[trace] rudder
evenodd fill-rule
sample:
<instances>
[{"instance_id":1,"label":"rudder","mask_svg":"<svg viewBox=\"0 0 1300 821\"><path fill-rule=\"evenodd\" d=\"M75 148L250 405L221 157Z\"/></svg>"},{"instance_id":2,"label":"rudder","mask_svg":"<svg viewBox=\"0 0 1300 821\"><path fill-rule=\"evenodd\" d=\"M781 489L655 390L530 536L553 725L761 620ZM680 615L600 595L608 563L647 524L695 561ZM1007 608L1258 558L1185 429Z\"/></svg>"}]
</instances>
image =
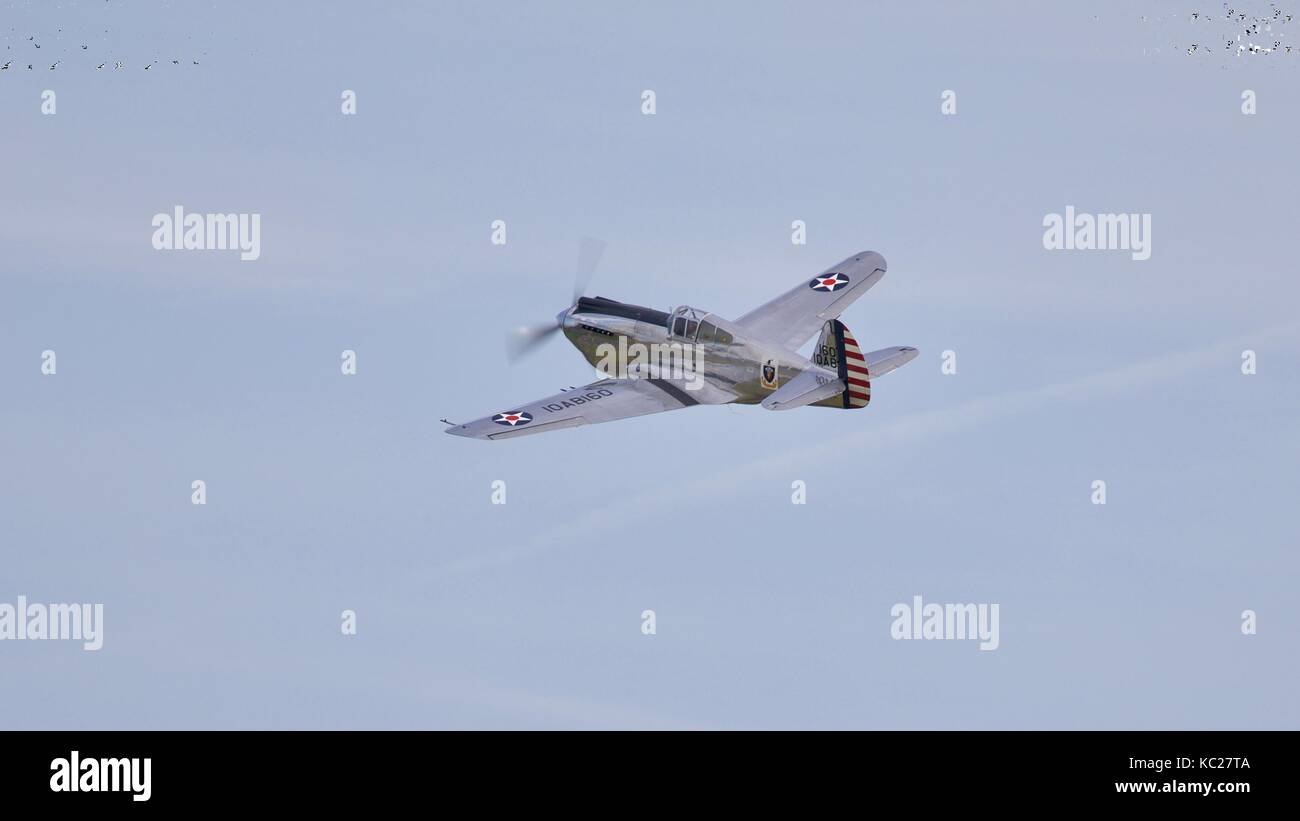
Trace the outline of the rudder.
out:
<instances>
[{"instance_id":1,"label":"rudder","mask_svg":"<svg viewBox=\"0 0 1300 821\"><path fill-rule=\"evenodd\" d=\"M819 366L836 369L839 377L847 388L839 395L838 402L832 399L817 403L821 405L849 409L866 407L870 401L870 376L865 358L856 340L842 322L837 319L826 322L814 350L813 362Z\"/></svg>"}]
</instances>

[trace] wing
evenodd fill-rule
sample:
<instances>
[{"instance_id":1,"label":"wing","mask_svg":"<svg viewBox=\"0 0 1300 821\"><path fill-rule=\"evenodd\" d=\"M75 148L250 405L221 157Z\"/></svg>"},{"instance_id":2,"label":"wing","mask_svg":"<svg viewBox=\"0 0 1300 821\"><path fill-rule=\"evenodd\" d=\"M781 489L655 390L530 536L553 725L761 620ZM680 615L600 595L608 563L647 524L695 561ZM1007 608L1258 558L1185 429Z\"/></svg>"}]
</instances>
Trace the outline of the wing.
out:
<instances>
[{"instance_id":1,"label":"wing","mask_svg":"<svg viewBox=\"0 0 1300 821\"><path fill-rule=\"evenodd\" d=\"M658 379L606 379L467 423L448 427L445 432L454 435L491 440L508 438L668 411L700 404L702 397L698 399L685 389L683 382Z\"/></svg>"},{"instance_id":2,"label":"wing","mask_svg":"<svg viewBox=\"0 0 1300 821\"><path fill-rule=\"evenodd\" d=\"M837 318L849 305L878 282L887 269L885 259L877 252L863 251L848 258L809 281L805 281L791 290L739 318L736 323L755 336L775 342L790 350L796 350L821 329L826 321Z\"/></svg>"}]
</instances>

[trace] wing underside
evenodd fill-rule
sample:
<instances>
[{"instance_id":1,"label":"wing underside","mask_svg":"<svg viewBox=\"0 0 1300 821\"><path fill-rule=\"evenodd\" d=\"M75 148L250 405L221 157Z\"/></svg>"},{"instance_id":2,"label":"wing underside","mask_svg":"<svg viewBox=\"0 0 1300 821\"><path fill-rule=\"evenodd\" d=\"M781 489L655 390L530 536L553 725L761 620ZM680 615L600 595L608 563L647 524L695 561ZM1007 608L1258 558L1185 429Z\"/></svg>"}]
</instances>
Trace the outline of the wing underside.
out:
<instances>
[{"instance_id":1,"label":"wing underside","mask_svg":"<svg viewBox=\"0 0 1300 821\"><path fill-rule=\"evenodd\" d=\"M683 382L663 379L606 379L500 412L462 425L451 426L444 431L453 435L492 440L509 438L669 411L700 404L702 399L692 395Z\"/></svg>"}]
</instances>

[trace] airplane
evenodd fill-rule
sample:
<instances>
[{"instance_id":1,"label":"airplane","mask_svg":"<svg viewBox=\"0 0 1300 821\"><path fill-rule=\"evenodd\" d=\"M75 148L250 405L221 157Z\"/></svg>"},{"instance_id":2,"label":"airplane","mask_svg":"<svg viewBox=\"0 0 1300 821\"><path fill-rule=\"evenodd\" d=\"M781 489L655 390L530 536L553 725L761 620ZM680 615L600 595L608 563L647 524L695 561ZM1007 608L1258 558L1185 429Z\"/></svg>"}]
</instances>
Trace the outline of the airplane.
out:
<instances>
[{"instance_id":1,"label":"airplane","mask_svg":"<svg viewBox=\"0 0 1300 821\"><path fill-rule=\"evenodd\" d=\"M805 406L860 410L870 402L871 380L903 366L919 354L915 347L892 347L865 353L838 317L852 303L881 280L888 265L876 251L859 252L733 321L687 305L666 312L600 297L586 297L575 287L575 302L557 315L554 323L521 331L516 349L525 353L559 330L605 378L462 424L448 423L445 433L469 438L500 440L703 405L758 404L769 410L787 410ZM810 359L795 352L820 330L820 336Z\"/></svg>"}]
</instances>

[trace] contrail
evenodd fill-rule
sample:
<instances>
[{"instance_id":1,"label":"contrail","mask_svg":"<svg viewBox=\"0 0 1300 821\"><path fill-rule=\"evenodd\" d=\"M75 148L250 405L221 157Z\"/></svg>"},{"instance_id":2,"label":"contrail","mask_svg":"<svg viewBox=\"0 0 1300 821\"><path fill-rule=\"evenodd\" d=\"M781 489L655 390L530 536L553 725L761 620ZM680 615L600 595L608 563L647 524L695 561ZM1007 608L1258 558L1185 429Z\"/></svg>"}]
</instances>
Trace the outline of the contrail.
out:
<instances>
[{"instance_id":1,"label":"contrail","mask_svg":"<svg viewBox=\"0 0 1300 821\"><path fill-rule=\"evenodd\" d=\"M671 504L689 504L722 487L733 487L764 476L779 475L855 456L866 450L881 449L929 437L960 432L1006 416L1031 412L1055 404L1072 403L1137 389L1195 371L1226 367L1242 349L1298 336L1300 323L1278 326L1190 350L1161 355L1102 372L1044 386L1018 390L921 413L912 414L880 426L869 426L855 434L812 446L802 443L785 451L746 462L692 480L650 490L593 511L573 521L543 531L527 543L490 554L452 561L432 571L434 579L456 576L504 565L542 552L557 541L626 522L643 511Z\"/></svg>"}]
</instances>

